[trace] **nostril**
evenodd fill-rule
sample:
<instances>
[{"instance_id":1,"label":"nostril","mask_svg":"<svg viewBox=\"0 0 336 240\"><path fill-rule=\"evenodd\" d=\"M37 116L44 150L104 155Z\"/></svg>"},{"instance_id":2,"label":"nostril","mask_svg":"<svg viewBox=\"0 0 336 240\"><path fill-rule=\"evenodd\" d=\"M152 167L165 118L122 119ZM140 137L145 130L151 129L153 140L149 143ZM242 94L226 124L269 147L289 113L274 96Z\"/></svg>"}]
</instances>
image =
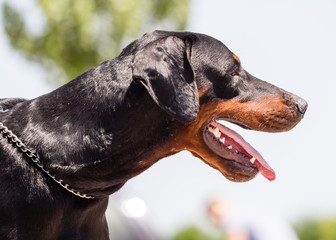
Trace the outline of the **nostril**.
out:
<instances>
[{"instance_id":1,"label":"nostril","mask_svg":"<svg viewBox=\"0 0 336 240\"><path fill-rule=\"evenodd\" d=\"M308 104L304 99L300 98L299 97L296 101L296 105L299 112L303 115L304 115L307 109L308 105Z\"/></svg>"}]
</instances>

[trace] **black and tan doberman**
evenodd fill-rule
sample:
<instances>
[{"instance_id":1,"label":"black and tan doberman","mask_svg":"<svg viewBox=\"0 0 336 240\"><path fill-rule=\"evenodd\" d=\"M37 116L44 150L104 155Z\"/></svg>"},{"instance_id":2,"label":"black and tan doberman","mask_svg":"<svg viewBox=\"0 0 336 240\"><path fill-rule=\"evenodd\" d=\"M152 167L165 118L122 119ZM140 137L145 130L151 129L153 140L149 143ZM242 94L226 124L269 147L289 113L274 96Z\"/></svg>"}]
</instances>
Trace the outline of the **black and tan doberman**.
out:
<instances>
[{"instance_id":1,"label":"black and tan doberman","mask_svg":"<svg viewBox=\"0 0 336 240\"><path fill-rule=\"evenodd\" d=\"M249 181L259 172L271 181L275 178L275 174L258 152L232 130L220 124L215 120L226 120L248 129L271 132L289 131L302 119L308 104L302 99L277 87L253 77L242 68L239 58L217 39L197 33L154 31L143 36L126 47L119 56L84 73L65 85L47 94L31 100L17 99L0 99L0 111L0 158L1 162L0 175L0 239L56 240L79 239L101 240L109 238L105 215L109 195L121 188L126 181L144 171L162 158L186 150L221 172L224 176L233 181Z\"/></svg>"}]
</instances>

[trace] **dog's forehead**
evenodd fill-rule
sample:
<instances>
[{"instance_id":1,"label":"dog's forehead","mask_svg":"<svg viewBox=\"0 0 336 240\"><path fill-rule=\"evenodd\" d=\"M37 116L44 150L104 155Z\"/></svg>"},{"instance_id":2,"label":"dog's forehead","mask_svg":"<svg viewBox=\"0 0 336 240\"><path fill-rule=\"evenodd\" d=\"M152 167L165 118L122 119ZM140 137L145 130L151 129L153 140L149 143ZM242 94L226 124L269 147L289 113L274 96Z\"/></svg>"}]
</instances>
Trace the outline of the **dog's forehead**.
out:
<instances>
[{"instance_id":1,"label":"dog's forehead","mask_svg":"<svg viewBox=\"0 0 336 240\"><path fill-rule=\"evenodd\" d=\"M197 55L201 57L205 63L214 68L219 69L226 71L231 69L240 64L240 59L233 53L231 51L225 44L218 40L209 36L200 34L200 36L194 47L195 48L191 51L195 51Z\"/></svg>"},{"instance_id":2,"label":"dog's forehead","mask_svg":"<svg viewBox=\"0 0 336 240\"><path fill-rule=\"evenodd\" d=\"M218 68L225 71L231 69L235 66L240 64L240 59L234 54L230 50L226 45L219 40L210 36L204 34L191 32L177 32L161 31L157 30L155 31L146 33L137 41L138 49L140 49L157 40L166 37L174 35L184 40L189 39L191 40L192 44L191 50L198 59L199 60L203 59L209 66L213 66L214 68Z\"/></svg>"}]
</instances>

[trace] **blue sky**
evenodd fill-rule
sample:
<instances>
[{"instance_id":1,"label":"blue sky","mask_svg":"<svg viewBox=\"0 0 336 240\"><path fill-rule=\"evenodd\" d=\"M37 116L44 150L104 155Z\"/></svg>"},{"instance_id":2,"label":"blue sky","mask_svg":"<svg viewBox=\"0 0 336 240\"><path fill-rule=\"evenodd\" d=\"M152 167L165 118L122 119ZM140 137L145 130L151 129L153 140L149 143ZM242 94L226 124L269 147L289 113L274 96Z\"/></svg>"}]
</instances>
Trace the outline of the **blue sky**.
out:
<instances>
[{"instance_id":1,"label":"blue sky","mask_svg":"<svg viewBox=\"0 0 336 240\"><path fill-rule=\"evenodd\" d=\"M242 204L266 210L289 221L293 221L305 216L336 216L336 193L333 186L336 182L336 158L333 152L335 142L333 138L336 133L335 93L336 89L335 73L336 39L336 2L331 0L311 1L304 0L290 1L244 0L238 1L216 0L193 0L188 30L208 34L222 41L241 59L243 67L253 75L305 98L309 104L307 114L301 123L290 132L274 134L255 132L233 127L260 152L277 173L277 179L273 182L269 182L261 176L247 183L231 183L220 174L186 152L181 153L160 161L147 171L131 180L112 198L122 198L126 196L138 196L144 199L149 207L148 220L155 228L168 233L184 224L195 222L201 223L198 219L204 216L206 201L212 196L224 195ZM43 71L39 66L29 63L11 49L1 28L0 33L0 43L1 97L19 97L34 98L53 89L47 85ZM15 0L22 5L27 4L22 0Z\"/></svg>"}]
</instances>

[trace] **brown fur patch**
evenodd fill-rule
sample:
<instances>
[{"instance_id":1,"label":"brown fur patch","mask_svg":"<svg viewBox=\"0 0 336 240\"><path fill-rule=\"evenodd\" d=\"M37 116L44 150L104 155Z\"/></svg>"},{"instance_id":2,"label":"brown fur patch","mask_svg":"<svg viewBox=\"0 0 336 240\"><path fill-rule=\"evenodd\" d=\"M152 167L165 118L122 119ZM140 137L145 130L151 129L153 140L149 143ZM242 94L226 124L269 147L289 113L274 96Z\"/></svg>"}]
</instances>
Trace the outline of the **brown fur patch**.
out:
<instances>
[{"instance_id":1,"label":"brown fur patch","mask_svg":"<svg viewBox=\"0 0 336 240\"><path fill-rule=\"evenodd\" d=\"M205 95L203 94L206 94L209 89L209 87L207 87L200 89L198 92L199 98L201 98Z\"/></svg>"},{"instance_id":2,"label":"brown fur patch","mask_svg":"<svg viewBox=\"0 0 336 240\"><path fill-rule=\"evenodd\" d=\"M239 58L237 58L239 57L234 54L232 54L233 58L240 64L241 62Z\"/></svg>"}]
</instances>

